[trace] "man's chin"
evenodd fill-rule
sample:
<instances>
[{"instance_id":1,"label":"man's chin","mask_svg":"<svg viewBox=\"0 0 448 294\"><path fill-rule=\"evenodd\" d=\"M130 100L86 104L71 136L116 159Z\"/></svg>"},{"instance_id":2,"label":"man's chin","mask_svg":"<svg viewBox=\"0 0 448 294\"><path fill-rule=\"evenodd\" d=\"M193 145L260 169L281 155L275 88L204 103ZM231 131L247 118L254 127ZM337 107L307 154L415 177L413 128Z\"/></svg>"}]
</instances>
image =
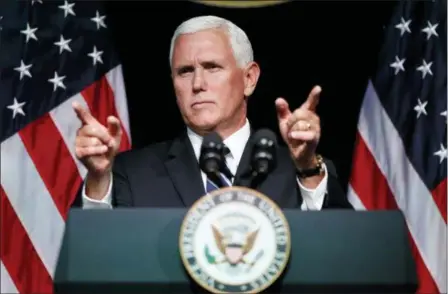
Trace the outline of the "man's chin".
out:
<instances>
[{"instance_id":1,"label":"man's chin","mask_svg":"<svg viewBox=\"0 0 448 294\"><path fill-rule=\"evenodd\" d=\"M190 127L191 128L196 132L201 134L208 133L214 131L215 131L217 125L217 121L213 120L202 120L200 121L192 122L192 123Z\"/></svg>"}]
</instances>

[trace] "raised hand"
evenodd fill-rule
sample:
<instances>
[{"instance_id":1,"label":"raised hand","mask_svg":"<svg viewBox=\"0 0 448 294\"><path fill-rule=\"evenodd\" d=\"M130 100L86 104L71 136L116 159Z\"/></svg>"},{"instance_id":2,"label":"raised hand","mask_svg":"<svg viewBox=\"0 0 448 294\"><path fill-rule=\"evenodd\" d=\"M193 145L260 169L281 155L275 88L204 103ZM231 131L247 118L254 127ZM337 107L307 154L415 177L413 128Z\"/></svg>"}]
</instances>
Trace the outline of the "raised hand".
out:
<instances>
[{"instance_id":1,"label":"raised hand","mask_svg":"<svg viewBox=\"0 0 448 294\"><path fill-rule=\"evenodd\" d=\"M285 141L289 148L292 157L296 164L297 168L304 169L312 167L315 163L315 151L320 139L321 131L319 118L315 113L317 105L319 101L321 90L320 86L315 86L310 93L306 101L292 113L286 100L282 98L278 98L275 102L276 106L280 132L284 141Z\"/></svg>"},{"instance_id":2,"label":"raised hand","mask_svg":"<svg viewBox=\"0 0 448 294\"><path fill-rule=\"evenodd\" d=\"M109 173L111 170L114 158L118 152L120 144L122 132L121 126L119 120L113 116L109 116L107 120L107 127L98 122L87 109L83 108L79 103L74 102L73 107L82 124L77 133L75 144L75 153L77 157L86 167L88 171L87 186L87 190L97 198L103 197L99 195L105 193L104 188L109 184Z\"/></svg>"}]
</instances>

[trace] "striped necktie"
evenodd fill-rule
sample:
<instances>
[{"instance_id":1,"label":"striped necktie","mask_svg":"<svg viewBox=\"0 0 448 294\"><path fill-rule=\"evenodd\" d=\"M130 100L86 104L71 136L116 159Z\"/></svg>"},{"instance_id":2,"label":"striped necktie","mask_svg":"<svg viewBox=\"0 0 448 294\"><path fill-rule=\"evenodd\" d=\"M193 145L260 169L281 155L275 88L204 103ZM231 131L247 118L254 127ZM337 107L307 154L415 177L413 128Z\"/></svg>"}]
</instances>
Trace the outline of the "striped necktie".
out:
<instances>
[{"instance_id":1,"label":"striped necktie","mask_svg":"<svg viewBox=\"0 0 448 294\"><path fill-rule=\"evenodd\" d=\"M220 179L224 187L228 187L233 185L231 179L233 176L227 166L226 164L224 167L225 170L220 172ZM211 180L211 179L207 177L206 184L206 193L209 193L215 190L219 189L219 185L218 185ZM227 156L230 152L229 148L226 145L224 148L224 155Z\"/></svg>"}]
</instances>

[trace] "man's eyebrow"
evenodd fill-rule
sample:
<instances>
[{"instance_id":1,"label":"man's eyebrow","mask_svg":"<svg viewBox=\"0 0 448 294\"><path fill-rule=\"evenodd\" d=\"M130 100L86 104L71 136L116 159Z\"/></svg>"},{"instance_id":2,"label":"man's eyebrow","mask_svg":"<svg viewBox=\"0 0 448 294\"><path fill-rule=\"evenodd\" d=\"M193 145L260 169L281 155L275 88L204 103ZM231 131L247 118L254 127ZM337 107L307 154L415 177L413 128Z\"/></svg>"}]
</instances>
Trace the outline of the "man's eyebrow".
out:
<instances>
[{"instance_id":1,"label":"man's eyebrow","mask_svg":"<svg viewBox=\"0 0 448 294\"><path fill-rule=\"evenodd\" d=\"M218 66L222 66L222 62L218 61L220 60L211 59L209 60L208 60L200 62L202 66L208 68L206 67ZM174 69L178 73L180 73L190 71L194 71L194 67L193 65L183 64L185 65L180 65Z\"/></svg>"},{"instance_id":2,"label":"man's eyebrow","mask_svg":"<svg viewBox=\"0 0 448 294\"><path fill-rule=\"evenodd\" d=\"M216 60L208 60L206 61L201 62L201 65L205 67L214 66L218 66L222 63Z\"/></svg>"},{"instance_id":3,"label":"man's eyebrow","mask_svg":"<svg viewBox=\"0 0 448 294\"><path fill-rule=\"evenodd\" d=\"M175 71L179 73L183 72L190 71L194 70L194 66L192 65L181 65L177 67L176 66Z\"/></svg>"}]
</instances>

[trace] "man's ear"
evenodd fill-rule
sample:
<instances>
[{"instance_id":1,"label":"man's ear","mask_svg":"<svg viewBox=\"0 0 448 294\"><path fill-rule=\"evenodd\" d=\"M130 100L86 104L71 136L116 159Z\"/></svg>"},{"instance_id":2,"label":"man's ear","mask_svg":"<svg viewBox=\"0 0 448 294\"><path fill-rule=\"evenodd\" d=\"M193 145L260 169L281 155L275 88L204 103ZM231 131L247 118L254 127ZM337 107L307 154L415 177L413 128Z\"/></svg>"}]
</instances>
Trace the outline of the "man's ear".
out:
<instances>
[{"instance_id":1,"label":"man's ear","mask_svg":"<svg viewBox=\"0 0 448 294\"><path fill-rule=\"evenodd\" d=\"M260 74L260 69L259 65L255 62L250 62L247 66L244 72L244 80L245 86L244 93L246 97L247 97L251 96L254 91L258 81Z\"/></svg>"}]
</instances>

